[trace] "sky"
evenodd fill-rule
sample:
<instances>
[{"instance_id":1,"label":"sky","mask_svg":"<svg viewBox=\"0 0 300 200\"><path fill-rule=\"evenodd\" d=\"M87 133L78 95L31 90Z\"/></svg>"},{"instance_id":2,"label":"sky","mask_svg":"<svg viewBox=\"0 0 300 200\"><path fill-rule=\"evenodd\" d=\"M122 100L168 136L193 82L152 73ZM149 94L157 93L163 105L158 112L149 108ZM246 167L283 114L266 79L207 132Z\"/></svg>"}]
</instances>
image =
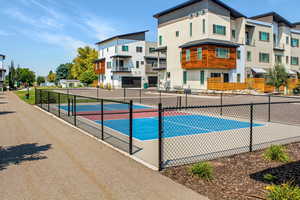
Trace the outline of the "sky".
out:
<instances>
[{"instance_id":1,"label":"sky","mask_svg":"<svg viewBox=\"0 0 300 200\"><path fill-rule=\"evenodd\" d=\"M145 30L151 30L147 35L147 39L155 42L157 33L156 28L157 22L152 16L156 13L186 1L184 0L153 0L149 1L137 0L112 0L108 1L100 0L0 0L0 54L4 54L7 56L5 65L8 65L13 60L16 65L30 68L38 75L47 75L50 70L55 70L59 64L71 62L76 55L76 48L88 45L95 48L95 43L102 40L115 35ZM249 17L267 12L273 11L277 12L291 22L296 22L300 21L299 0L221 0L225 3Z\"/></svg>"}]
</instances>

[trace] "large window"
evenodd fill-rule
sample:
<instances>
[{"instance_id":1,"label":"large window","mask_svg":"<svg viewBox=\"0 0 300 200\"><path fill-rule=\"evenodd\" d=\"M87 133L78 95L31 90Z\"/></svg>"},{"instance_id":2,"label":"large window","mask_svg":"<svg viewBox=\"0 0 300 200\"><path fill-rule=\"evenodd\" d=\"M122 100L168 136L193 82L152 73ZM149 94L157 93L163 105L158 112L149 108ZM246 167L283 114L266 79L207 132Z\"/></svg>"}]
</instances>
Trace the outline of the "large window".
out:
<instances>
[{"instance_id":1,"label":"large window","mask_svg":"<svg viewBox=\"0 0 300 200\"><path fill-rule=\"evenodd\" d=\"M122 47L122 51L127 52L129 51L129 47L124 45Z\"/></svg>"},{"instance_id":2,"label":"large window","mask_svg":"<svg viewBox=\"0 0 300 200\"><path fill-rule=\"evenodd\" d=\"M186 61L190 61L190 50L188 48L186 51Z\"/></svg>"},{"instance_id":3,"label":"large window","mask_svg":"<svg viewBox=\"0 0 300 200\"><path fill-rule=\"evenodd\" d=\"M187 71L184 71L183 74L183 84L186 84L187 82Z\"/></svg>"},{"instance_id":4,"label":"large window","mask_svg":"<svg viewBox=\"0 0 300 200\"><path fill-rule=\"evenodd\" d=\"M176 31L176 37L179 37L180 33L179 31Z\"/></svg>"},{"instance_id":5,"label":"large window","mask_svg":"<svg viewBox=\"0 0 300 200\"><path fill-rule=\"evenodd\" d=\"M190 37L192 37L193 33L193 24L191 22L189 26Z\"/></svg>"},{"instance_id":6,"label":"large window","mask_svg":"<svg viewBox=\"0 0 300 200\"><path fill-rule=\"evenodd\" d=\"M247 51L247 61L250 62L252 61L252 55L251 51Z\"/></svg>"},{"instance_id":7,"label":"large window","mask_svg":"<svg viewBox=\"0 0 300 200\"><path fill-rule=\"evenodd\" d=\"M211 78L220 78L221 77L221 73L211 73Z\"/></svg>"},{"instance_id":8,"label":"large window","mask_svg":"<svg viewBox=\"0 0 300 200\"><path fill-rule=\"evenodd\" d=\"M299 65L299 58L297 57L291 57L291 64L294 65Z\"/></svg>"},{"instance_id":9,"label":"large window","mask_svg":"<svg viewBox=\"0 0 300 200\"><path fill-rule=\"evenodd\" d=\"M239 72L237 75L237 82L240 83L241 81L241 74Z\"/></svg>"},{"instance_id":10,"label":"large window","mask_svg":"<svg viewBox=\"0 0 300 200\"><path fill-rule=\"evenodd\" d=\"M206 32L206 20L204 19L202 20L202 24L203 34L207 33Z\"/></svg>"},{"instance_id":11,"label":"large window","mask_svg":"<svg viewBox=\"0 0 300 200\"><path fill-rule=\"evenodd\" d=\"M197 56L198 60L202 60L202 48L197 48Z\"/></svg>"},{"instance_id":12,"label":"large window","mask_svg":"<svg viewBox=\"0 0 300 200\"><path fill-rule=\"evenodd\" d=\"M225 26L217 25L213 25L213 33L215 34L226 35L226 27Z\"/></svg>"},{"instance_id":13,"label":"large window","mask_svg":"<svg viewBox=\"0 0 300 200\"><path fill-rule=\"evenodd\" d=\"M241 59L241 51L239 50L237 50L237 59Z\"/></svg>"},{"instance_id":14,"label":"large window","mask_svg":"<svg viewBox=\"0 0 300 200\"><path fill-rule=\"evenodd\" d=\"M270 55L267 53L260 53L259 56L259 61L262 63L269 63L270 59Z\"/></svg>"},{"instance_id":15,"label":"large window","mask_svg":"<svg viewBox=\"0 0 300 200\"><path fill-rule=\"evenodd\" d=\"M219 58L223 58L228 59L230 56L230 52L228 48L216 48L216 57Z\"/></svg>"},{"instance_id":16,"label":"large window","mask_svg":"<svg viewBox=\"0 0 300 200\"><path fill-rule=\"evenodd\" d=\"M287 35L286 40L286 44L289 45L289 37Z\"/></svg>"},{"instance_id":17,"label":"large window","mask_svg":"<svg viewBox=\"0 0 300 200\"><path fill-rule=\"evenodd\" d=\"M143 47L136 47L136 52L141 53L143 52Z\"/></svg>"},{"instance_id":18,"label":"large window","mask_svg":"<svg viewBox=\"0 0 300 200\"><path fill-rule=\"evenodd\" d=\"M262 41L269 41L270 39L270 34L266 32L259 32L259 39Z\"/></svg>"},{"instance_id":19,"label":"large window","mask_svg":"<svg viewBox=\"0 0 300 200\"><path fill-rule=\"evenodd\" d=\"M107 68L111 68L112 67L112 63L111 62L107 62Z\"/></svg>"},{"instance_id":20,"label":"large window","mask_svg":"<svg viewBox=\"0 0 300 200\"><path fill-rule=\"evenodd\" d=\"M136 61L136 67L137 69L141 66L140 65L139 61Z\"/></svg>"},{"instance_id":21,"label":"large window","mask_svg":"<svg viewBox=\"0 0 300 200\"><path fill-rule=\"evenodd\" d=\"M236 39L236 30L232 30L232 38L235 39Z\"/></svg>"},{"instance_id":22,"label":"large window","mask_svg":"<svg viewBox=\"0 0 300 200\"><path fill-rule=\"evenodd\" d=\"M162 45L163 41L163 37L161 36L159 36L159 45Z\"/></svg>"},{"instance_id":23,"label":"large window","mask_svg":"<svg viewBox=\"0 0 300 200\"><path fill-rule=\"evenodd\" d=\"M299 47L299 39L292 38L291 41L291 46L294 47Z\"/></svg>"}]
</instances>

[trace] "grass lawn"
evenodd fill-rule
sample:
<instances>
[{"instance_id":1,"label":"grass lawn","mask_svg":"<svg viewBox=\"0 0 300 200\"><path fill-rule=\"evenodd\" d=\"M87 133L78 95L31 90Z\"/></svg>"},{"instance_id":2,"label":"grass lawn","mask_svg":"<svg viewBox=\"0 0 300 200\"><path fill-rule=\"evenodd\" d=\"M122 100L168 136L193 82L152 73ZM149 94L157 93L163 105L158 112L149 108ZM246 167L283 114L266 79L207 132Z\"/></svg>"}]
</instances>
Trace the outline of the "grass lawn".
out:
<instances>
[{"instance_id":1,"label":"grass lawn","mask_svg":"<svg viewBox=\"0 0 300 200\"><path fill-rule=\"evenodd\" d=\"M27 90L25 91L15 91L15 94L21 99L27 103L33 105L35 104L35 90L33 89L32 88L29 92L29 99L26 98Z\"/></svg>"}]
</instances>

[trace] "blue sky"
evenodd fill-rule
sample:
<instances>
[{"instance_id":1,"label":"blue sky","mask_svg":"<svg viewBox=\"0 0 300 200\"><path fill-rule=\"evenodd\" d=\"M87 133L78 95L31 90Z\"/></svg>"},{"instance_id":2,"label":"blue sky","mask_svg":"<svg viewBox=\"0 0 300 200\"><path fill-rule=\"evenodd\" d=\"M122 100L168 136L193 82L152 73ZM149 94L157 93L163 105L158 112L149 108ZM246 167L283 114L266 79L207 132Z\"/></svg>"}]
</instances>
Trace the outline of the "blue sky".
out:
<instances>
[{"instance_id":1,"label":"blue sky","mask_svg":"<svg viewBox=\"0 0 300 200\"><path fill-rule=\"evenodd\" d=\"M133 0L128 1L116 0L107 1L101 0L0 0L0 53L7 55L6 65L12 60L24 67L32 68L38 75L46 75L50 69L54 70L59 64L71 61L76 54L76 48L81 46L88 45L95 47L94 44L98 41L117 34L125 33L143 30L151 30L147 37L150 40L156 40L156 20L152 18L153 14L176 5L186 0L153 0L149 1ZM251 16L274 10L292 22L300 21L300 14L298 10L300 4L299 0L222 0L227 4L248 16Z\"/></svg>"}]
</instances>

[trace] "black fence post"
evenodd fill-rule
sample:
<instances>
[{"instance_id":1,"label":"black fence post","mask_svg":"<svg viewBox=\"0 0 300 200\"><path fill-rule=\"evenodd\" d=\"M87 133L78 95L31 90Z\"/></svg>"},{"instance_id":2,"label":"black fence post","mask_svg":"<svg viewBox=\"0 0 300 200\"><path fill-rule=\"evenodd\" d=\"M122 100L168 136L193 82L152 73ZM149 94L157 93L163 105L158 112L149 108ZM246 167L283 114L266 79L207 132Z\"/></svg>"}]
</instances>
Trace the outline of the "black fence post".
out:
<instances>
[{"instance_id":1,"label":"black fence post","mask_svg":"<svg viewBox=\"0 0 300 200\"><path fill-rule=\"evenodd\" d=\"M162 105L161 102L158 106L159 110L158 108L158 168L160 172L162 169L162 145L163 129L162 121L163 119L163 112Z\"/></svg>"},{"instance_id":2,"label":"black fence post","mask_svg":"<svg viewBox=\"0 0 300 200\"><path fill-rule=\"evenodd\" d=\"M179 107L181 110L182 106L182 98L183 97L179 96Z\"/></svg>"},{"instance_id":3,"label":"black fence post","mask_svg":"<svg viewBox=\"0 0 300 200\"><path fill-rule=\"evenodd\" d=\"M96 87L97 91L97 98L99 98L99 87L98 86Z\"/></svg>"},{"instance_id":4,"label":"black fence post","mask_svg":"<svg viewBox=\"0 0 300 200\"><path fill-rule=\"evenodd\" d=\"M76 110L76 96L74 96L73 101L73 111L74 121L74 125L77 126L77 122L76 115L77 115Z\"/></svg>"},{"instance_id":5,"label":"black fence post","mask_svg":"<svg viewBox=\"0 0 300 200\"><path fill-rule=\"evenodd\" d=\"M47 95L47 100L48 108L48 112L50 112L50 92L48 90Z\"/></svg>"},{"instance_id":6,"label":"black fence post","mask_svg":"<svg viewBox=\"0 0 300 200\"><path fill-rule=\"evenodd\" d=\"M162 102L162 91L160 89L159 94L159 104L163 103Z\"/></svg>"},{"instance_id":7,"label":"black fence post","mask_svg":"<svg viewBox=\"0 0 300 200\"><path fill-rule=\"evenodd\" d=\"M61 100L60 94L58 91L58 115L60 118L61 114L61 108L60 101L61 101L60 98Z\"/></svg>"},{"instance_id":8,"label":"black fence post","mask_svg":"<svg viewBox=\"0 0 300 200\"><path fill-rule=\"evenodd\" d=\"M104 140L104 101L105 100L101 99L101 139Z\"/></svg>"},{"instance_id":9,"label":"black fence post","mask_svg":"<svg viewBox=\"0 0 300 200\"><path fill-rule=\"evenodd\" d=\"M34 88L35 96L34 101L35 103L33 104L37 105L37 90L35 86Z\"/></svg>"},{"instance_id":10,"label":"black fence post","mask_svg":"<svg viewBox=\"0 0 300 200\"><path fill-rule=\"evenodd\" d=\"M220 98L220 107L221 105L220 110L220 114L222 117L223 113L223 94L221 91Z\"/></svg>"},{"instance_id":11,"label":"black fence post","mask_svg":"<svg viewBox=\"0 0 300 200\"><path fill-rule=\"evenodd\" d=\"M184 106L188 107L188 92L187 91L185 95L185 99L186 105Z\"/></svg>"},{"instance_id":12,"label":"black fence post","mask_svg":"<svg viewBox=\"0 0 300 200\"><path fill-rule=\"evenodd\" d=\"M140 96L140 105L142 102L142 89L140 89L139 98Z\"/></svg>"},{"instance_id":13,"label":"black fence post","mask_svg":"<svg viewBox=\"0 0 300 200\"><path fill-rule=\"evenodd\" d=\"M39 95L40 97L39 102L40 100L39 104L40 102L40 106L42 109L42 99L43 101L42 96L42 90L39 90Z\"/></svg>"},{"instance_id":14,"label":"black fence post","mask_svg":"<svg viewBox=\"0 0 300 200\"><path fill-rule=\"evenodd\" d=\"M130 117L129 122L129 154L132 155L133 153L133 102L134 101L130 100L129 109L129 119Z\"/></svg>"},{"instance_id":15,"label":"black fence post","mask_svg":"<svg viewBox=\"0 0 300 200\"><path fill-rule=\"evenodd\" d=\"M253 102L250 106L250 147L249 145L250 152L253 152L253 113L254 107Z\"/></svg>"},{"instance_id":16,"label":"black fence post","mask_svg":"<svg viewBox=\"0 0 300 200\"><path fill-rule=\"evenodd\" d=\"M70 115L70 99L68 95L68 118Z\"/></svg>"},{"instance_id":17,"label":"black fence post","mask_svg":"<svg viewBox=\"0 0 300 200\"><path fill-rule=\"evenodd\" d=\"M126 101L126 88L124 88L124 92L123 93L124 97L124 101Z\"/></svg>"},{"instance_id":18,"label":"black fence post","mask_svg":"<svg viewBox=\"0 0 300 200\"><path fill-rule=\"evenodd\" d=\"M271 122L271 95L269 95L268 98L268 122Z\"/></svg>"}]
</instances>

